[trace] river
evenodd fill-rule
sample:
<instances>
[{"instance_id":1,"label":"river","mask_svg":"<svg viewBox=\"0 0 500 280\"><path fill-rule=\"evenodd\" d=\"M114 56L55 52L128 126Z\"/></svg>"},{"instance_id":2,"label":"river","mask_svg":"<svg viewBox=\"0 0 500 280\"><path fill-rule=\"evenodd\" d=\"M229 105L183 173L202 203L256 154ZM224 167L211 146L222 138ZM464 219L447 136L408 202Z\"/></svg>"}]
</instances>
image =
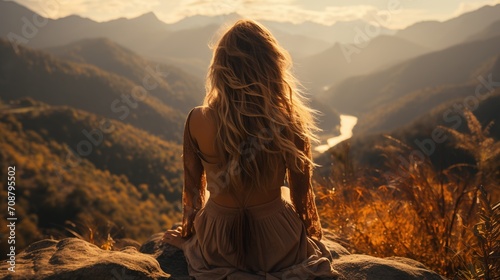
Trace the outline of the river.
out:
<instances>
[{"instance_id":1,"label":"river","mask_svg":"<svg viewBox=\"0 0 500 280\"><path fill-rule=\"evenodd\" d=\"M341 142L352 137L352 131L358 120L358 118L354 116L348 115L340 115L340 135L327 139L326 144L323 144L318 146L313 149L316 151L322 153Z\"/></svg>"}]
</instances>

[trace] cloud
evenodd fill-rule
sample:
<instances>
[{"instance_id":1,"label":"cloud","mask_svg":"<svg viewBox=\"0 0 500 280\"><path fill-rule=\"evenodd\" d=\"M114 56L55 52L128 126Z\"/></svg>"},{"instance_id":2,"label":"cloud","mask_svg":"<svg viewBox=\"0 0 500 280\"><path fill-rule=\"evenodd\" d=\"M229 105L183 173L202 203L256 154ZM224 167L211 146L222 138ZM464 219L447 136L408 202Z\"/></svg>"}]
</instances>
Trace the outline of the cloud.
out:
<instances>
[{"instance_id":1,"label":"cloud","mask_svg":"<svg viewBox=\"0 0 500 280\"><path fill-rule=\"evenodd\" d=\"M420 9L404 9L400 11L402 12L392 14L391 17L386 26L392 29L403 29L417 22L429 20L436 20L435 15L431 15L428 11Z\"/></svg>"},{"instance_id":2,"label":"cloud","mask_svg":"<svg viewBox=\"0 0 500 280\"><path fill-rule=\"evenodd\" d=\"M185 1L177 6L177 17L193 16L191 15L202 14L211 16L216 15L233 13L237 13L247 17L263 20L290 21L296 23L307 21L312 21L329 25L339 21L343 21L356 20L364 17L371 13L377 12L377 8L369 5L359 5L336 7L338 6L329 6L321 11L313 10L309 10L297 5L293 4L294 1L288 0L277 0L272 2L263 0L225 0L219 1L197 0ZM174 15L171 11L170 15Z\"/></svg>"},{"instance_id":3,"label":"cloud","mask_svg":"<svg viewBox=\"0 0 500 280\"><path fill-rule=\"evenodd\" d=\"M486 5L493 5L500 4L500 0L486 0L482 1L466 2L461 2L459 6L454 12L452 16L455 17L465 13L473 11L478 9Z\"/></svg>"},{"instance_id":4,"label":"cloud","mask_svg":"<svg viewBox=\"0 0 500 280\"><path fill-rule=\"evenodd\" d=\"M400 10L396 12L383 9L370 5L331 6L325 6L320 9L311 10L303 6L296 5L296 1L286 0L278 0L273 2L262 0L225 0L221 1L199 0L185 0L183 3L179 4L177 12L177 19L198 14L211 15L216 15L233 13L237 13L243 16L260 20L266 20L283 21L297 23L305 21L310 21L327 25L331 25L339 21L353 21L357 20L374 21L383 26L394 29L400 29L421 20L434 19L426 10L406 9L402 6ZM165 21L174 21L168 19L166 14L163 14Z\"/></svg>"},{"instance_id":5,"label":"cloud","mask_svg":"<svg viewBox=\"0 0 500 280\"><path fill-rule=\"evenodd\" d=\"M419 21L426 20L445 20L476 9L487 4L493 5L500 3L500 0L462 1L454 12L443 14L433 13L431 9L407 9L402 3L402 9L397 13L388 13L387 7L361 4L357 4L338 6L334 5L329 1L321 1L321 7L315 9L304 2L295 0L157 0L22 0L16 0L20 3L42 14L43 9L47 10L48 3L57 3L57 9L50 9L50 13L45 14L52 18L58 18L72 14L76 14L99 21L103 21L123 17L132 18L148 12L153 11L163 20L167 22L174 22L188 16L199 15L215 16L233 13L238 13L243 16L261 20L287 21L297 23L308 21L329 25L339 21L347 21L360 20L373 21L382 18L386 18L385 22L378 22L386 27L394 29L400 29ZM353 1L357 3L367 3L370 1Z\"/></svg>"},{"instance_id":6,"label":"cloud","mask_svg":"<svg viewBox=\"0 0 500 280\"><path fill-rule=\"evenodd\" d=\"M299 23L305 21L311 21L327 25L331 25L338 21L347 21L356 20L364 17L369 14L378 11L374 6L363 5L340 7L330 6L321 11L309 10L297 6L289 5L259 5L241 12L245 15L248 15L267 20L286 21L290 21L295 23Z\"/></svg>"}]
</instances>

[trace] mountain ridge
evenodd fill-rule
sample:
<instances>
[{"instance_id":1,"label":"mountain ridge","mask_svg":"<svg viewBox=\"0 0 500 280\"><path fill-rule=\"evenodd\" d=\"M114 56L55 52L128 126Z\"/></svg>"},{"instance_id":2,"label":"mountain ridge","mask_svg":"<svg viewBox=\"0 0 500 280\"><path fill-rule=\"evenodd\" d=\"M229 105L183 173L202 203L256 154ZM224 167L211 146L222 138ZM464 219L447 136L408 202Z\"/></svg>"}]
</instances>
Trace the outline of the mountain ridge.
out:
<instances>
[{"instance_id":1,"label":"mountain ridge","mask_svg":"<svg viewBox=\"0 0 500 280\"><path fill-rule=\"evenodd\" d=\"M330 102L342 108L343 112L358 115L365 114L372 109L391 101L412 91L429 87L451 84L463 83L474 79L472 71L483 64L488 58L498 54L500 43L500 36L489 39L460 44L446 49L422 55L383 70L367 75L349 78L338 84L325 93L325 98L329 98ZM365 101L361 104L354 102L361 99ZM343 95L342 92L349 92L349 95Z\"/></svg>"},{"instance_id":2,"label":"mountain ridge","mask_svg":"<svg viewBox=\"0 0 500 280\"><path fill-rule=\"evenodd\" d=\"M397 32L395 36L401 37L436 50L443 49L463 42L470 36L485 28L496 20L500 15L500 4L498 4L493 6L487 5L473 11L465 13L457 17L442 22L436 21L426 21L414 24L404 29Z\"/></svg>"},{"instance_id":3,"label":"mountain ridge","mask_svg":"<svg viewBox=\"0 0 500 280\"><path fill-rule=\"evenodd\" d=\"M21 249L33 242L47 236L58 237L68 236L68 228L84 235L84 231L92 230L96 237L108 232L115 238L129 238L144 240L154 233L165 229L181 218L178 203L182 189L180 183L182 170L180 145L167 142L130 126L117 121L108 120L114 128L113 133L105 133L100 143L91 146L90 154L80 154L78 159L69 149L78 152L78 146L82 143L94 143L98 140L94 131L102 118L90 113L65 106L53 106L30 99L23 99L4 104L0 112L0 167L6 171L8 165L16 165L16 182L23 187L16 190L16 208L19 221L16 233L16 248ZM4 188L0 191L0 197L6 197L8 189ZM91 133L92 140L84 135L82 128ZM0 181L6 181L7 174L2 172L0 176ZM0 248L3 253L6 249L6 243L1 243Z\"/></svg>"},{"instance_id":4,"label":"mountain ridge","mask_svg":"<svg viewBox=\"0 0 500 280\"><path fill-rule=\"evenodd\" d=\"M44 50L55 55L60 58L80 63L87 63L98 67L105 71L117 74L125 77L139 85L144 84L144 79L150 74L157 71L158 73L153 76L153 82L156 82L154 88L150 88L148 91L166 104L172 107L177 108L186 113L192 108L199 104L203 98L204 94L204 89L202 81L180 69L174 66L158 63L151 62L138 55L129 49L122 46L106 38L93 38L76 41L67 45L49 48Z\"/></svg>"},{"instance_id":5,"label":"mountain ridge","mask_svg":"<svg viewBox=\"0 0 500 280\"><path fill-rule=\"evenodd\" d=\"M0 94L5 101L26 97L30 97L54 105L68 105L114 119L119 119L170 140L181 141L183 128L184 114L166 105L155 97L149 94L146 89L121 76L104 71L94 66L61 60L43 52L20 47L16 53L7 41L0 40L0 57L3 62L3 66L0 70Z\"/></svg>"},{"instance_id":6,"label":"mountain ridge","mask_svg":"<svg viewBox=\"0 0 500 280\"><path fill-rule=\"evenodd\" d=\"M366 45L358 45L340 44L338 43L322 52L298 61L299 67L297 72L302 79L314 85L315 89L318 90L336 83L346 78L370 73L381 68L388 67L397 63L428 52L428 49L410 41L392 36L383 35L366 42Z\"/></svg>"}]
</instances>

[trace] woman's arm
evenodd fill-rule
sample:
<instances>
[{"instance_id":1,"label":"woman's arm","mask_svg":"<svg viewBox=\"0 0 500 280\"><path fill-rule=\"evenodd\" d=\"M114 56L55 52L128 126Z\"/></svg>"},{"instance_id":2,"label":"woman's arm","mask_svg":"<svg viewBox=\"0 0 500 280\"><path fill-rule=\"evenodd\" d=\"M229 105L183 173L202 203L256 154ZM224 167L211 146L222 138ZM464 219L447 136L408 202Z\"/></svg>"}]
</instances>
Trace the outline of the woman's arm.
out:
<instances>
[{"instance_id":1,"label":"woman's arm","mask_svg":"<svg viewBox=\"0 0 500 280\"><path fill-rule=\"evenodd\" d=\"M195 108L188 115L184 129L183 150L184 176L183 199L183 214L182 229L181 233L182 237L190 237L194 231L193 224L194 219L198 211L202 208L205 201L205 193L206 181L203 166L201 160L197 154L194 140L192 139L190 129L190 117Z\"/></svg>"},{"instance_id":2,"label":"woman's arm","mask_svg":"<svg viewBox=\"0 0 500 280\"><path fill-rule=\"evenodd\" d=\"M302 172L292 170L292 168L288 168L288 182L290 190L290 194L292 202L300 218L303 222L306 228L307 234L308 236L317 240L321 240L322 232L320 221L315 202L315 197L312 185L312 165L308 162L304 163ZM312 159L311 147L309 139L304 140L297 136L296 135L294 141L297 148L304 152L305 155Z\"/></svg>"}]
</instances>

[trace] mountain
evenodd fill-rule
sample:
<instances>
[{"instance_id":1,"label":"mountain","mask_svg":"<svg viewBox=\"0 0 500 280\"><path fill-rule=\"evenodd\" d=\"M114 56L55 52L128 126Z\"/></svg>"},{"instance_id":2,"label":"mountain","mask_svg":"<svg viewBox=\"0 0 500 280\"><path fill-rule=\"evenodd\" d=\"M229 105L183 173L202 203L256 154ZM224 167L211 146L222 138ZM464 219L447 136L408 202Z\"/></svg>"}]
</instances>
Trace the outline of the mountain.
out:
<instances>
[{"instance_id":1,"label":"mountain","mask_svg":"<svg viewBox=\"0 0 500 280\"><path fill-rule=\"evenodd\" d=\"M384 27L376 26L366 21L361 20L347 21L339 21L331 25L326 25L317 23L310 21L306 21L299 23L282 22L270 20L260 20L260 22L268 28L274 33L285 33L294 36L309 38L307 40L319 41L331 44L338 42L343 43L353 43L356 33L358 29L362 31L378 29L380 35L386 35L393 34L396 32ZM189 16L169 25L169 29L173 31L178 31L191 29L195 29L210 25L215 25L220 26L226 23L235 21L244 17L236 13L215 16L197 15ZM289 47L293 47L291 44Z\"/></svg>"},{"instance_id":2,"label":"mountain","mask_svg":"<svg viewBox=\"0 0 500 280\"><path fill-rule=\"evenodd\" d=\"M358 29L362 30L375 27L364 21L337 22L335 25L328 26L308 21L295 24L291 23L261 20L260 22L268 28L278 40L282 46L290 52L294 58L299 58L313 55L325 50L336 42L352 43ZM212 16L196 15L184 18L177 22L169 25L170 30L177 31L187 31L195 29L201 29L207 26L222 26L235 21L244 17L236 13L226 14L228 15ZM393 33L390 29L381 28L380 34L391 34Z\"/></svg>"},{"instance_id":3,"label":"mountain","mask_svg":"<svg viewBox=\"0 0 500 280\"><path fill-rule=\"evenodd\" d=\"M444 141L440 143L435 140L436 136L435 129L441 126L451 128L463 133L475 135L471 137L480 137L472 131L471 131L464 116L453 110L457 104L464 104L464 98L462 97L444 103L409 123L391 132L392 136L403 141L405 143L409 144L410 148L429 156L434 165L438 168L445 168L454 164L463 163L474 165L474 160L471 155L453 146L456 142L449 133L445 133L443 137ZM472 111L483 129L489 125L488 134L494 141L500 141L500 114L498 114L498 108L500 108L500 89L497 87L482 98L478 100ZM496 174L491 176L496 176L496 180L500 179L500 157L491 161ZM458 177L466 180L463 173Z\"/></svg>"},{"instance_id":4,"label":"mountain","mask_svg":"<svg viewBox=\"0 0 500 280\"><path fill-rule=\"evenodd\" d=\"M199 28L181 30L171 33L157 48L156 52L163 51L165 55L156 57L158 61L169 61L174 64L181 64L189 68L195 73L202 74L198 69L206 69L202 72L205 73L209 65L212 54L212 50L207 47L210 43L215 43L217 39L217 31L220 27L216 25L209 25ZM327 133L335 133L337 125L340 123L339 115L327 104L323 104L313 96L311 104L314 109L320 110L322 114L319 118L320 127ZM297 45L295 49L298 49L311 41L304 40L300 43L303 45ZM279 33L284 37L294 40L300 38L287 36L283 33ZM284 43L291 42L286 40ZM188 48L185 46L191 46Z\"/></svg>"},{"instance_id":5,"label":"mountain","mask_svg":"<svg viewBox=\"0 0 500 280\"><path fill-rule=\"evenodd\" d=\"M175 64L180 66L190 73L203 79L206 75L208 66L212 56L212 51L209 47L211 42L215 43L216 30L220 29L218 25L209 25L202 27L172 32L159 40L157 44L151 45L148 57L156 61L166 61L170 64Z\"/></svg>"},{"instance_id":6,"label":"mountain","mask_svg":"<svg viewBox=\"0 0 500 280\"><path fill-rule=\"evenodd\" d=\"M334 110L331 106L325 103L318 99L313 97L310 100L309 106L314 109L318 111L317 119L317 123L318 127L322 130L321 134L329 136L334 135L338 135L340 131L339 132L340 126L340 116L338 112Z\"/></svg>"},{"instance_id":7,"label":"mountain","mask_svg":"<svg viewBox=\"0 0 500 280\"><path fill-rule=\"evenodd\" d=\"M383 106L381 106L371 111L368 118L361 118L355 129L355 133L360 133L364 134L371 133L390 132L411 123L427 113L453 101L459 104L463 104L465 100L479 100L476 95L476 89L478 85L482 85L479 92L481 97L488 92L482 81L486 81L490 80L490 73L492 82L500 80L500 54L487 61L481 72L476 72L482 79L477 78L473 81L470 81L463 84L438 86L415 91ZM470 101L472 106L475 104Z\"/></svg>"},{"instance_id":8,"label":"mountain","mask_svg":"<svg viewBox=\"0 0 500 280\"><path fill-rule=\"evenodd\" d=\"M262 23L272 31L280 30L292 34L305 36L325 41L331 43L355 43L355 38L358 32L366 33L366 30L378 30L376 36L381 35L387 35L394 34L394 31L379 25L376 26L367 22L362 20L346 21L339 21L332 25L325 25L309 21L305 21L301 23L279 22L275 21L263 20Z\"/></svg>"},{"instance_id":9,"label":"mountain","mask_svg":"<svg viewBox=\"0 0 500 280\"><path fill-rule=\"evenodd\" d=\"M474 95L475 85L469 94L455 98L448 99L432 109L420 112L418 117L395 129L389 131L368 133L355 133L351 139L347 140L348 145L338 145L316 158L316 162L322 166L315 175L319 181L322 176L331 176L331 167L336 156L339 165L338 157L348 156L349 162L354 166L363 168L362 174L371 174L375 177L385 180L383 175L388 173L392 174L401 172L397 169L392 169L387 167L397 165L406 169L410 161L419 161L419 152L423 155L425 160L429 159L436 170L442 170L457 163L467 168L474 166L474 159L467 153L454 147L455 142L448 133L439 134L439 129L435 132L439 126L447 127L463 133L469 133L467 121L457 108L463 108L464 103ZM482 92L482 98L478 99L472 109L483 129L489 124L489 135L496 141L500 141L500 115L497 110L500 106L500 90L498 86L486 94ZM500 180L500 159L492 162L496 167L496 175ZM465 173L460 173L456 176L461 180L468 180ZM445 139L438 142L433 139ZM464 169L454 169L459 171L464 172ZM348 153L346 156L346 147L348 147ZM391 140L387 136L398 141Z\"/></svg>"},{"instance_id":10,"label":"mountain","mask_svg":"<svg viewBox=\"0 0 500 280\"><path fill-rule=\"evenodd\" d=\"M186 113L192 108L200 104L204 96L204 87L202 81L191 75L176 67L164 64L151 62L129 50L105 38L99 38L95 39L84 39L64 46L49 48L45 50L61 58L79 63L87 63L98 67L105 71L117 74L126 78L138 85L144 85L144 78L149 74L157 71L165 74L158 75L154 75L152 80L147 82L157 83L149 92L154 96L171 107L180 109Z\"/></svg>"},{"instance_id":11,"label":"mountain","mask_svg":"<svg viewBox=\"0 0 500 280\"><path fill-rule=\"evenodd\" d=\"M499 54L495 55L488 59L477 69L470 69L472 80L461 83L426 88L414 91L382 106L380 106L370 111L370 118L361 118L355 129L355 133L361 133L365 134L370 133L389 132L408 124L420 117L424 114L448 103L452 100L457 100L461 101L468 100L475 96L477 87L480 86L478 93L483 94L489 90L484 86L491 82L490 87L499 86L494 83L500 80L500 51Z\"/></svg>"},{"instance_id":12,"label":"mountain","mask_svg":"<svg viewBox=\"0 0 500 280\"><path fill-rule=\"evenodd\" d=\"M28 99L12 101L0 109L0 168L7 170L7 166L16 166L16 184L23 187L16 188L16 217L20 220L16 233L16 248L20 249L42 237L51 236L55 238L69 235L68 228L82 235L93 229L94 238L110 233L113 238L131 238L144 240L154 233L164 230L180 219L180 211L177 202L180 198L181 165L181 149L178 144L167 142L119 121L109 120L109 126L114 128L105 133L100 144L93 145L90 154L77 157L68 151L78 149L78 144L87 141L94 143L82 133L83 130L92 131L100 126L102 118L90 113L65 106L52 106ZM3 188L0 192L0 197L6 199L7 189ZM2 182L6 181L6 173L2 172L0 178Z\"/></svg>"},{"instance_id":13,"label":"mountain","mask_svg":"<svg viewBox=\"0 0 500 280\"><path fill-rule=\"evenodd\" d=\"M285 48L295 60L299 59L316 54L325 50L331 46L331 44L325 40L304 35L300 34L292 34L288 32L279 30L273 30L272 33L276 38L281 46Z\"/></svg>"},{"instance_id":14,"label":"mountain","mask_svg":"<svg viewBox=\"0 0 500 280\"><path fill-rule=\"evenodd\" d=\"M122 18L101 23L85 18L76 15L72 15L54 20L47 18L32 11L14 2L8 1L0 1L0 37L6 38L11 34L16 34L22 43L34 48L42 48L60 45L68 44L75 41L88 38L105 37L135 50L147 51L147 46L154 43L168 33L168 25L160 20L152 13L148 13L133 19L128 19ZM46 14L50 14L56 11L48 10ZM29 32L24 35L23 32Z\"/></svg>"},{"instance_id":15,"label":"mountain","mask_svg":"<svg viewBox=\"0 0 500 280\"><path fill-rule=\"evenodd\" d=\"M0 37L5 38L9 37L14 39L20 43L33 47L41 47L49 45L53 42L54 44L68 43L77 39L87 36L91 30L98 30L98 23L86 18L74 15L54 20L48 18L36 13L29 9L13 1L0 1ZM56 7L50 7L54 10L47 10L45 14L52 15L56 11Z\"/></svg>"},{"instance_id":16,"label":"mountain","mask_svg":"<svg viewBox=\"0 0 500 280\"><path fill-rule=\"evenodd\" d=\"M432 131L440 125L453 128L460 132L467 132L469 129L463 116L457 112L455 104L464 104L467 100L461 97L455 99L451 99L443 103L417 118L413 121L393 131L391 134L401 139L405 139L409 143L415 146L415 139L425 139L432 135ZM478 99L472 111L484 129L490 123L489 131L489 135L497 141L500 141L500 114L498 114L498 108L500 108L500 89L498 85L492 90L483 94L483 98ZM473 96L471 94L467 96Z\"/></svg>"},{"instance_id":17,"label":"mountain","mask_svg":"<svg viewBox=\"0 0 500 280\"><path fill-rule=\"evenodd\" d=\"M495 63L492 59L500 53L500 36L486 40L461 44L447 49L423 55L409 60L384 70L367 75L349 78L338 84L326 92L325 97L334 107L342 113L352 114L362 117L369 118L371 112L378 107L381 109L385 106L414 91L441 86L462 84L474 81L480 74L487 75Z\"/></svg>"},{"instance_id":18,"label":"mountain","mask_svg":"<svg viewBox=\"0 0 500 280\"><path fill-rule=\"evenodd\" d=\"M416 43L423 46L436 50L441 49L455 45L464 41L469 37L481 31L500 18L500 4L495 6L485 6L475 11L469 12L444 22L432 21L419 22L404 29L396 33L396 36Z\"/></svg>"},{"instance_id":19,"label":"mountain","mask_svg":"<svg viewBox=\"0 0 500 280\"><path fill-rule=\"evenodd\" d=\"M128 79L138 85L143 85L143 79L147 75L158 68L161 73L165 73L166 77L158 76L161 81L157 88L147 91L170 107L179 109L186 114L192 108L201 104L205 94L205 90L201 81L195 77L176 67L164 64L151 62L123 47L105 38L97 38L95 39L86 39L63 46L44 49L60 58L80 63L90 64L96 66L105 71L119 75ZM323 113L319 116L319 124L326 133L335 133L340 120L337 112L327 105L320 102L313 98L311 106Z\"/></svg>"},{"instance_id":20,"label":"mountain","mask_svg":"<svg viewBox=\"0 0 500 280\"><path fill-rule=\"evenodd\" d=\"M96 168L107 171L118 176L126 176L131 183L138 186L146 183L150 192L156 195L163 195L169 202L175 202L181 198L182 152L180 144L163 140L137 128L117 121L104 118L85 111L79 110L66 106L53 106L28 98L20 101L15 99L8 105L3 107L3 112L0 116L0 122L8 123L14 119L22 128L24 132L32 131L40 136L42 143L56 143L67 147L66 163L63 167L67 167L84 159L93 164Z\"/></svg>"},{"instance_id":21,"label":"mountain","mask_svg":"<svg viewBox=\"0 0 500 280\"><path fill-rule=\"evenodd\" d=\"M379 36L368 42L364 45L354 45L336 44L332 47L318 54L299 60L297 72L306 85L312 88L319 90L329 86L348 77L366 74L383 68L427 52L427 49L409 41L392 36Z\"/></svg>"},{"instance_id":22,"label":"mountain","mask_svg":"<svg viewBox=\"0 0 500 280\"><path fill-rule=\"evenodd\" d=\"M212 24L201 27L172 32L161 41L156 47L152 48L150 56L156 60L161 61L166 61L179 65L192 72L199 77L204 77L213 54L212 47L219 39L220 31L220 25ZM280 44L295 58L307 56L324 50L330 46L326 41L309 37L304 35L291 34L284 31L278 30L272 32Z\"/></svg>"},{"instance_id":23,"label":"mountain","mask_svg":"<svg viewBox=\"0 0 500 280\"><path fill-rule=\"evenodd\" d=\"M475 87L475 82L470 82L460 85L452 85L440 86L418 90L384 105L371 110L368 116L360 119L355 128L354 133L361 134L388 133L403 126L407 125L439 106L452 100L456 100L461 97L464 98L474 93Z\"/></svg>"},{"instance_id":24,"label":"mountain","mask_svg":"<svg viewBox=\"0 0 500 280\"><path fill-rule=\"evenodd\" d=\"M171 32L166 36L153 48L148 56L158 61L165 61L179 65L198 76L203 78L206 74L206 70L212 57L213 52L211 47L216 43L219 38L221 31L221 25L216 23L203 26ZM331 45L324 40L300 34L292 34L286 31L278 30L270 30L278 41L294 58L307 56L318 52L327 48Z\"/></svg>"},{"instance_id":25,"label":"mountain","mask_svg":"<svg viewBox=\"0 0 500 280\"><path fill-rule=\"evenodd\" d=\"M178 21L173 23L169 24L169 29L173 31L179 31L192 29L196 29L211 25L215 25L220 26L227 22L233 22L244 17L236 13L230 13L228 14L214 16L200 15L196 15L185 17Z\"/></svg>"},{"instance_id":26,"label":"mountain","mask_svg":"<svg viewBox=\"0 0 500 280\"><path fill-rule=\"evenodd\" d=\"M84 37L78 38L67 43L69 43L80 39L101 37L105 37L136 52L142 54L146 54L150 51L149 47L159 43L162 39L170 33L169 25L158 19L158 17L153 12L149 12L134 18L129 19L121 18L97 24L97 30L89 30L89 35ZM62 43L56 44L52 44L49 46L63 45Z\"/></svg>"},{"instance_id":27,"label":"mountain","mask_svg":"<svg viewBox=\"0 0 500 280\"><path fill-rule=\"evenodd\" d=\"M204 78L206 74L206 68L211 58L212 51L206 46L215 40L217 30L223 25L234 21L241 17L237 14L233 14L218 16L202 16L198 15L185 18L176 23L167 24L158 19L155 14L150 12L135 18L130 19L122 18L100 23L89 19L74 15L54 20L46 18L14 2L1 1L0 6L0 37L7 38L15 38L20 44L35 48L45 48L66 45L79 40L102 37L107 38L149 59L169 64L174 63L200 78ZM328 26L310 22L295 24L270 21L262 21L276 36L282 44L295 57L310 56L331 46L332 42L342 41L352 42L356 34L356 30L364 30L372 25L363 21L341 22ZM23 35L23 29L34 24L23 22L23 18L29 19L36 18L41 22L46 21L41 27L33 26L36 30L33 34ZM392 33L382 27L380 34Z\"/></svg>"},{"instance_id":28,"label":"mountain","mask_svg":"<svg viewBox=\"0 0 500 280\"><path fill-rule=\"evenodd\" d=\"M22 33L22 27L24 23L22 19L25 18L28 20L32 20L37 15L40 19L47 19L44 17L42 17L24 6L12 1L0 1L0 37L6 38L11 32L19 35L24 37ZM43 20L39 21L43 23Z\"/></svg>"},{"instance_id":29,"label":"mountain","mask_svg":"<svg viewBox=\"0 0 500 280\"><path fill-rule=\"evenodd\" d=\"M296 33L294 29L274 27L276 26L280 26L280 23L273 22L270 26L267 26L283 47L284 46L295 57L311 55L327 48L332 44L323 38L312 37L305 33ZM199 15L189 16L169 25L169 29L175 32L181 31L188 32L195 30L202 30L206 27L210 26L214 26L214 30L207 34L208 35L216 33L217 29L228 24L244 18L246 18L236 13L230 13L230 14L214 16ZM207 38L207 43L210 39L212 38Z\"/></svg>"},{"instance_id":30,"label":"mountain","mask_svg":"<svg viewBox=\"0 0 500 280\"><path fill-rule=\"evenodd\" d=\"M498 20L489 25L488 27L481 31L467 38L467 41L472 41L483 40L494 37L499 36L500 36L500 20Z\"/></svg>"},{"instance_id":31,"label":"mountain","mask_svg":"<svg viewBox=\"0 0 500 280\"><path fill-rule=\"evenodd\" d=\"M43 52L20 47L16 50L6 41L0 39L0 59L2 63L0 70L0 96L5 101L29 97L54 105L66 105L112 119L117 119L169 140L181 141L185 114L178 110L166 105L157 98L148 93L146 89L121 76L104 71L94 66L61 60Z\"/></svg>"},{"instance_id":32,"label":"mountain","mask_svg":"<svg viewBox=\"0 0 500 280\"><path fill-rule=\"evenodd\" d=\"M169 30L170 29L169 25L159 19L154 12L148 12L137 17L129 19L125 18L120 18L104 22L103 25L109 28L113 28L114 27L118 28L127 29L128 31L133 33L138 32L152 32ZM147 29L143 28L147 27Z\"/></svg>"}]
</instances>

